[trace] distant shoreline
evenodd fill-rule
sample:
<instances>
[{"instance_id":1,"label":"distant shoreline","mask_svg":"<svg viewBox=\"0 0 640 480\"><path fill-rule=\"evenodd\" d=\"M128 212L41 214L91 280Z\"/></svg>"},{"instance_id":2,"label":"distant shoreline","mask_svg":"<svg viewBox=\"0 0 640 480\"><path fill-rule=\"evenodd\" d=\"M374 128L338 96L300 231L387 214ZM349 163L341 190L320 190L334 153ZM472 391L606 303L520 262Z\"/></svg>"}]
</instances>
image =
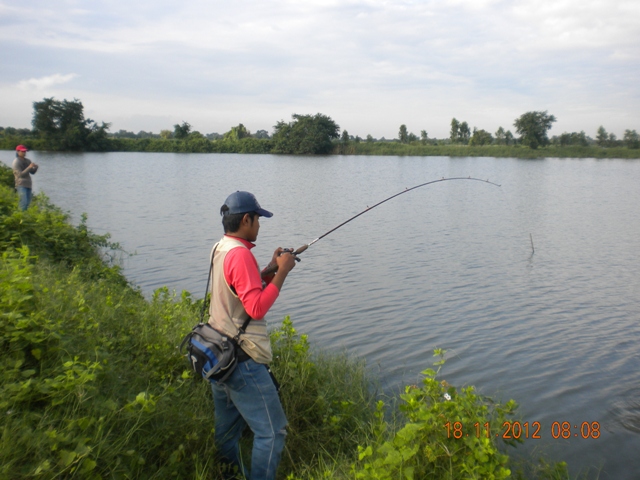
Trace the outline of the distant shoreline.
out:
<instances>
[{"instance_id":1,"label":"distant shoreline","mask_svg":"<svg viewBox=\"0 0 640 480\"><path fill-rule=\"evenodd\" d=\"M640 159L640 149L633 149L626 147L577 146L578 145L564 146L551 145L534 149L520 145L493 145L473 146L457 144L431 143L421 145L420 141L404 144L397 141L351 142L346 143L335 141L331 155L407 156L483 157L514 158L585 158L608 159ZM108 139L106 148L98 150L79 150L83 151L124 152L204 153L222 153L269 154L273 153L273 141L268 139L244 138L240 140L211 140L201 137L182 140L174 139ZM35 151L56 151L49 148L42 139L30 137L6 137L0 140L0 149L13 150L17 144L23 144Z\"/></svg>"}]
</instances>

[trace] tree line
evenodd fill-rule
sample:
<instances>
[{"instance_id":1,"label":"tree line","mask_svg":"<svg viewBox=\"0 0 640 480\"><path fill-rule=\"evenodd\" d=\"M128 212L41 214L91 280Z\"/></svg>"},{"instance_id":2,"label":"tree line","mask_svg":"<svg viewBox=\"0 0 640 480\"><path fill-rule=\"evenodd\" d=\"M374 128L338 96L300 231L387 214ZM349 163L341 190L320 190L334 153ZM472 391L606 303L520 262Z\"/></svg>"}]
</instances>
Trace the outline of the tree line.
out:
<instances>
[{"instance_id":1,"label":"tree line","mask_svg":"<svg viewBox=\"0 0 640 480\"><path fill-rule=\"evenodd\" d=\"M586 146L640 148L640 137L635 130L626 130L621 140L600 125L595 140L581 132L567 132L549 139L548 132L557 118L546 111L529 111L514 120L513 126L518 137L501 126L492 134L484 129L470 128L468 123L455 118L451 120L449 137L444 139L429 138L427 130L420 130L420 136L408 131L406 124L400 126L397 139L376 139L369 135L365 139L350 135L345 128L340 136L340 126L328 116L320 113L313 115L293 114L290 122L278 121L271 136L265 129L252 133L241 123L223 134L214 133L204 134L194 130L188 122L176 123L172 129L161 130L159 134L142 131L137 133L121 130L115 133L109 133L110 124L85 118L83 103L77 99L59 101L53 98L46 98L33 104L32 130L0 127L0 147L13 149L20 142L34 149L61 151L154 151L311 154L358 153L353 144L384 142L393 142L405 145L467 145L471 147L493 145L507 146L521 145L534 150L546 146Z\"/></svg>"},{"instance_id":2,"label":"tree line","mask_svg":"<svg viewBox=\"0 0 640 480\"><path fill-rule=\"evenodd\" d=\"M573 145L586 147L592 145L596 145L600 147L626 147L634 149L640 148L640 137L636 130L625 130L623 140L618 140L614 133L607 133L603 126L599 126L595 140L586 135L584 131L571 133L565 132L558 136L548 137L547 132L556 120L555 115L549 115L547 111L534 111L524 113L514 121L515 132L521 136L517 139L510 130L505 130L501 125L493 135L485 130L474 127L472 132L466 120L461 122L455 118L451 119L450 137L439 142L453 144L474 146L491 145L513 145L520 144L533 149L550 145L563 146ZM406 144L418 141L417 135L407 132L406 125L402 124L399 129L398 142ZM425 144L430 143L426 132L422 129L420 143ZM432 145L438 140L431 140Z\"/></svg>"}]
</instances>

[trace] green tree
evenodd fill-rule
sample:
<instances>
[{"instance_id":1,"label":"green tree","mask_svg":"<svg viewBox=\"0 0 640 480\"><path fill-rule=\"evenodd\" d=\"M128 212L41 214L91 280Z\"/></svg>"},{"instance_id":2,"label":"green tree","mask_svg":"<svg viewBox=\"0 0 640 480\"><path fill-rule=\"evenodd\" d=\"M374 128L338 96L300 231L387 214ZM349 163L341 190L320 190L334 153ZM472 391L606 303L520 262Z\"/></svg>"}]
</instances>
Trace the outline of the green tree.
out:
<instances>
[{"instance_id":1,"label":"green tree","mask_svg":"<svg viewBox=\"0 0 640 480\"><path fill-rule=\"evenodd\" d=\"M44 98L42 102L33 102L34 112L32 122L34 133L46 141L46 147L55 150L87 150L98 151L107 149L107 131L110 125L103 122L100 126L90 119L84 119L83 105L77 98L72 101L65 100L59 101L52 98Z\"/></svg>"},{"instance_id":2,"label":"green tree","mask_svg":"<svg viewBox=\"0 0 640 480\"><path fill-rule=\"evenodd\" d=\"M159 138L159 135L152 133L154 132L149 132L142 130L140 130L136 135L137 138Z\"/></svg>"},{"instance_id":3,"label":"green tree","mask_svg":"<svg viewBox=\"0 0 640 480\"><path fill-rule=\"evenodd\" d=\"M350 137L347 130L344 130L341 136L341 140L342 144L347 145L349 144L350 138Z\"/></svg>"},{"instance_id":4,"label":"green tree","mask_svg":"<svg viewBox=\"0 0 640 480\"><path fill-rule=\"evenodd\" d=\"M460 122L454 117L451 122L450 139L452 143L468 143L470 138L471 132L467 122L466 121Z\"/></svg>"},{"instance_id":5,"label":"green tree","mask_svg":"<svg viewBox=\"0 0 640 480\"><path fill-rule=\"evenodd\" d=\"M48 140L54 140L59 134L59 111L61 106L61 102L57 101L53 97L43 99L43 101L33 103L34 112L32 122L33 130L40 136Z\"/></svg>"},{"instance_id":6,"label":"green tree","mask_svg":"<svg viewBox=\"0 0 640 480\"><path fill-rule=\"evenodd\" d=\"M400 142L404 144L408 143L409 141L407 128L405 124L402 124L399 129L399 133L398 137Z\"/></svg>"},{"instance_id":7,"label":"green tree","mask_svg":"<svg viewBox=\"0 0 640 480\"><path fill-rule=\"evenodd\" d=\"M459 143L463 143L466 144L470 141L471 132L467 122L465 121L460 124L459 131L459 140L458 138Z\"/></svg>"},{"instance_id":8,"label":"green tree","mask_svg":"<svg viewBox=\"0 0 640 480\"><path fill-rule=\"evenodd\" d=\"M508 131L505 134L505 144L508 145L514 144L514 137L510 130L506 130Z\"/></svg>"},{"instance_id":9,"label":"green tree","mask_svg":"<svg viewBox=\"0 0 640 480\"><path fill-rule=\"evenodd\" d=\"M327 154L331 152L333 147L332 140L338 138L340 127L329 116L318 113L315 115L304 115L292 114L293 121L288 123L281 121L275 125L273 138L274 144L273 153L300 154Z\"/></svg>"},{"instance_id":10,"label":"green tree","mask_svg":"<svg viewBox=\"0 0 640 480\"><path fill-rule=\"evenodd\" d=\"M368 134L366 137L366 143L373 143L375 141L371 134Z\"/></svg>"},{"instance_id":11,"label":"green tree","mask_svg":"<svg viewBox=\"0 0 640 480\"><path fill-rule=\"evenodd\" d=\"M589 140L586 135L584 131L580 131L579 133L575 132L572 132L572 144L577 145L585 147L589 145Z\"/></svg>"},{"instance_id":12,"label":"green tree","mask_svg":"<svg viewBox=\"0 0 640 480\"><path fill-rule=\"evenodd\" d=\"M609 138L608 134L603 126L600 126L598 129L596 139L596 144L599 146L604 147L608 146Z\"/></svg>"},{"instance_id":13,"label":"green tree","mask_svg":"<svg viewBox=\"0 0 640 480\"><path fill-rule=\"evenodd\" d=\"M473 146L488 145L493 144L493 138L491 134L483 129L478 130L474 126L473 134L469 141L469 145Z\"/></svg>"},{"instance_id":14,"label":"green tree","mask_svg":"<svg viewBox=\"0 0 640 480\"><path fill-rule=\"evenodd\" d=\"M160 135L161 138L166 139L170 139L173 137L173 133L169 130L168 130L164 129L166 130L161 130Z\"/></svg>"},{"instance_id":15,"label":"green tree","mask_svg":"<svg viewBox=\"0 0 640 480\"><path fill-rule=\"evenodd\" d=\"M238 141L251 135L250 133L243 124L239 124L238 126L232 127L230 131L224 134L224 139L234 141Z\"/></svg>"},{"instance_id":16,"label":"green tree","mask_svg":"<svg viewBox=\"0 0 640 480\"><path fill-rule=\"evenodd\" d=\"M426 131L427 130L421 130L421 143L424 145L426 145L428 141L428 135Z\"/></svg>"},{"instance_id":17,"label":"green tree","mask_svg":"<svg viewBox=\"0 0 640 480\"><path fill-rule=\"evenodd\" d=\"M495 140L498 145L502 145L505 144L505 132L502 126L501 125L495 133Z\"/></svg>"},{"instance_id":18,"label":"green tree","mask_svg":"<svg viewBox=\"0 0 640 480\"><path fill-rule=\"evenodd\" d=\"M456 118L451 119L450 139L451 143L458 143L459 139L459 132L460 124Z\"/></svg>"},{"instance_id":19,"label":"green tree","mask_svg":"<svg viewBox=\"0 0 640 480\"><path fill-rule=\"evenodd\" d=\"M547 112L531 111L523 114L515 120L514 125L517 133L521 135L520 141L524 145L528 146L532 149L536 149L540 146L545 146L549 144L549 140L546 132L551 128L552 124L557 119L552 115L548 115Z\"/></svg>"},{"instance_id":20,"label":"green tree","mask_svg":"<svg viewBox=\"0 0 640 480\"><path fill-rule=\"evenodd\" d=\"M184 121L183 122L180 126L180 124L175 124L174 127L174 135L173 133L174 138L179 139L186 139L189 135L191 130L191 126L188 122Z\"/></svg>"},{"instance_id":21,"label":"green tree","mask_svg":"<svg viewBox=\"0 0 640 480\"><path fill-rule=\"evenodd\" d=\"M569 133L565 132L558 137L555 137L557 136L552 137L551 142L553 144L558 144L561 146L566 146L570 144L571 138Z\"/></svg>"},{"instance_id":22,"label":"green tree","mask_svg":"<svg viewBox=\"0 0 640 480\"><path fill-rule=\"evenodd\" d=\"M636 130L630 130L626 129L624 133L623 140L624 144L629 148L636 149L640 148L640 137Z\"/></svg>"},{"instance_id":23,"label":"green tree","mask_svg":"<svg viewBox=\"0 0 640 480\"><path fill-rule=\"evenodd\" d=\"M119 131L111 135L115 138L128 138L132 139L137 138L136 134L133 132L122 129L119 130Z\"/></svg>"},{"instance_id":24,"label":"green tree","mask_svg":"<svg viewBox=\"0 0 640 480\"><path fill-rule=\"evenodd\" d=\"M269 133L265 130L258 130L254 135L255 138L260 139L268 139L270 138Z\"/></svg>"},{"instance_id":25,"label":"green tree","mask_svg":"<svg viewBox=\"0 0 640 480\"><path fill-rule=\"evenodd\" d=\"M558 137L554 136L552 139L552 144L558 144L563 147L571 145L580 146L588 146L589 142L584 131L578 132L570 132L572 133L565 132Z\"/></svg>"}]
</instances>

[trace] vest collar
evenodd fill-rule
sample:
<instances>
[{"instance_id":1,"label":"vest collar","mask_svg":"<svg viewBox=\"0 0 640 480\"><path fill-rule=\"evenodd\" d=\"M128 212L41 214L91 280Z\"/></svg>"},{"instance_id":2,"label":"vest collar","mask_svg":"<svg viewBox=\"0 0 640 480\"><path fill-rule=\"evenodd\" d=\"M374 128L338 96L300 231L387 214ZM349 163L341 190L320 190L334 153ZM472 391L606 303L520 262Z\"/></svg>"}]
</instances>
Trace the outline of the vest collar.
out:
<instances>
[{"instance_id":1,"label":"vest collar","mask_svg":"<svg viewBox=\"0 0 640 480\"><path fill-rule=\"evenodd\" d=\"M223 236L239 241L245 245L250 251L253 247L257 246L255 244L239 237L238 237L231 235L226 234Z\"/></svg>"}]
</instances>

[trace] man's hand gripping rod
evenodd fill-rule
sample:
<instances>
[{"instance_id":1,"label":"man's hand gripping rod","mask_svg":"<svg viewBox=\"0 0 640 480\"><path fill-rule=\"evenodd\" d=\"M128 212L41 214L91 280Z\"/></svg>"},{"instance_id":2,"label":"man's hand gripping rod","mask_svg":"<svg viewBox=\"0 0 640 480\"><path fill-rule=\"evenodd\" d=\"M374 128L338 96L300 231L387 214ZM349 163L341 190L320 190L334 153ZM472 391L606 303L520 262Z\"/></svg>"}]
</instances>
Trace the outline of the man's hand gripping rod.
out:
<instances>
[{"instance_id":1,"label":"man's hand gripping rod","mask_svg":"<svg viewBox=\"0 0 640 480\"><path fill-rule=\"evenodd\" d=\"M456 180L472 180L486 183L500 187L500 185L486 180L470 177L453 177L449 178L442 178L438 180L431 181L408 188L383 200L355 215L344 222L325 233L308 244L304 245L293 251L290 249L284 249L283 253L286 252L290 253L295 256L296 262L301 260L296 256L305 251L309 247L318 241L361 215L378 206L400 195L421 187L431 184L445 181ZM278 269L277 264L271 263L261 272L262 277L265 277L275 273Z\"/></svg>"},{"instance_id":2,"label":"man's hand gripping rod","mask_svg":"<svg viewBox=\"0 0 640 480\"><path fill-rule=\"evenodd\" d=\"M288 253L292 254L297 262L300 262L301 260L297 255L303 252L312 244L318 240L315 240L309 244L304 245L300 247L296 250L284 248L282 253ZM263 269L261 273L261 277L266 277L273 274L277 272L279 266L275 262L271 262L268 266Z\"/></svg>"}]
</instances>

